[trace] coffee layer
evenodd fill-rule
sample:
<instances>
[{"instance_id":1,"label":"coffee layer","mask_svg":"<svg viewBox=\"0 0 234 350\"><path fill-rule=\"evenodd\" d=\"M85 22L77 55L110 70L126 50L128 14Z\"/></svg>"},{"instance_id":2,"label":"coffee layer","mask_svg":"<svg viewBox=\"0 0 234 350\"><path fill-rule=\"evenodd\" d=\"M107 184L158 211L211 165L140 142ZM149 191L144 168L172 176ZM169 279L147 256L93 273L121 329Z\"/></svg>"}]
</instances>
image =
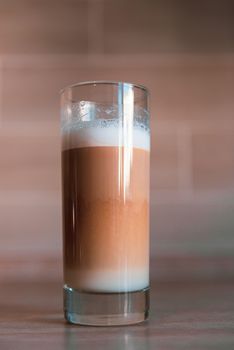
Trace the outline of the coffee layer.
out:
<instances>
[{"instance_id":1,"label":"coffee layer","mask_svg":"<svg viewBox=\"0 0 234 350\"><path fill-rule=\"evenodd\" d=\"M149 282L149 156L150 140L148 131L140 126L132 128L127 126L120 128L111 124L105 126L77 128L63 131L63 146L62 158L63 180L63 221L64 243L64 282L70 287L82 290L102 292L119 292L139 290L148 286Z\"/></svg>"}]
</instances>

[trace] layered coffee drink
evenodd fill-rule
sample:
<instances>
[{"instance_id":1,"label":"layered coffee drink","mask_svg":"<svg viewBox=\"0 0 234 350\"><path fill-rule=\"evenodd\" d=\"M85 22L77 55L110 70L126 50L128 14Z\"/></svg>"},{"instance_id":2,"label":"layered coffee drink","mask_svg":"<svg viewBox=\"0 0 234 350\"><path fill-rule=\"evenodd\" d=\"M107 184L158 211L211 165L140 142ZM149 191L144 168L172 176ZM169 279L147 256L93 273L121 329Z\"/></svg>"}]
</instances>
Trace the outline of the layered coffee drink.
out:
<instances>
[{"instance_id":1,"label":"layered coffee drink","mask_svg":"<svg viewBox=\"0 0 234 350\"><path fill-rule=\"evenodd\" d=\"M101 123L85 123L85 127L71 127L69 132L63 131L62 162L63 194L64 270L64 279L66 287L86 292L112 293L138 291L148 287L149 283L149 154L150 144L149 131L141 125L123 126L117 125L108 120Z\"/></svg>"}]
</instances>

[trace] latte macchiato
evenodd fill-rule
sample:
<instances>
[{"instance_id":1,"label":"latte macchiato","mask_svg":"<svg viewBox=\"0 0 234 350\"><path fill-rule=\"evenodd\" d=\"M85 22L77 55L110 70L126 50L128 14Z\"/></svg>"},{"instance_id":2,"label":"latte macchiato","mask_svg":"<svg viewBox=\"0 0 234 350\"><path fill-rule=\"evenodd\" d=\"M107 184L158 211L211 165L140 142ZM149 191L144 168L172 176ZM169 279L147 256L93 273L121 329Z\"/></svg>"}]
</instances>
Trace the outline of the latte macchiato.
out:
<instances>
[{"instance_id":1,"label":"latte macchiato","mask_svg":"<svg viewBox=\"0 0 234 350\"><path fill-rule=\"evenodd\" d=\"M87 124L85 128L75 128L67 132L63 132L62 160L63 180L64 269L65 284L69 287L88 292L122 292L137 291L148 287L149 283L149 146L150 141L148 131L138 126L132 128L130 133L127 128L118 127L108 123L104 126L95 126Z\"/></svg>"}]
</instances>

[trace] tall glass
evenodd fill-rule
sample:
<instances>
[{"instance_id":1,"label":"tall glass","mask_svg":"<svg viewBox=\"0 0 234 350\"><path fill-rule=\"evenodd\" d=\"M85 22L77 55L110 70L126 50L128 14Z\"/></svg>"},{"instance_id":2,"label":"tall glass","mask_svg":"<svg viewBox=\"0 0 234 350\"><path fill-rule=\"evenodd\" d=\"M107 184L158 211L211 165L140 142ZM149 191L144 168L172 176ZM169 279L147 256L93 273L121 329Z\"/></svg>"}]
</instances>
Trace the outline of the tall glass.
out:
<instances>
[{"instance_id":1,"label":"tall glass","mask_svg":"<svg viewBox=\"0 0 234 350\"><path fill-rule=\"evenodd\" d=\"M80 83L67 87L61 91L62 168L64 270L64 310L66 320L72 323L91 325L121 325L137 323L147 319L149 308L149 190L150 134L148 104L148 93L145 87L129 83L100 81Z\"/></svg>"}]
</instances>

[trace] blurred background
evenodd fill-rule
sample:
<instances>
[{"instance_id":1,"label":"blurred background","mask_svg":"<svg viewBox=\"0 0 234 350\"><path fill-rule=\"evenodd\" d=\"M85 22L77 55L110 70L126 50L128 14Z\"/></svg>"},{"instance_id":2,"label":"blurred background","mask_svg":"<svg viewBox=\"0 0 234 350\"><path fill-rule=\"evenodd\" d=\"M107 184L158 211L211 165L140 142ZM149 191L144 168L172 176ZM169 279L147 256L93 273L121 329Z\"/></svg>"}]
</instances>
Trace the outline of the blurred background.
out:
<instances>
[{"instance_id":1,"label":"blurred background","mask_svg":"<svg viewBox=\"0 0 234 350\"><path fill-rule=\"evenodd\" d=\"M57 278L61 276L62 256L61 208L59 89L69 84L87 80L123 80L147 85L151 92L152 159L151 176L151 243L153 271L161 279L230 277L233 273L234 261L234 0L81 0L0 0L0 220L1 224L0 245L0 279L4 280L23 276Z\"/></svg>"}]
</instances>

